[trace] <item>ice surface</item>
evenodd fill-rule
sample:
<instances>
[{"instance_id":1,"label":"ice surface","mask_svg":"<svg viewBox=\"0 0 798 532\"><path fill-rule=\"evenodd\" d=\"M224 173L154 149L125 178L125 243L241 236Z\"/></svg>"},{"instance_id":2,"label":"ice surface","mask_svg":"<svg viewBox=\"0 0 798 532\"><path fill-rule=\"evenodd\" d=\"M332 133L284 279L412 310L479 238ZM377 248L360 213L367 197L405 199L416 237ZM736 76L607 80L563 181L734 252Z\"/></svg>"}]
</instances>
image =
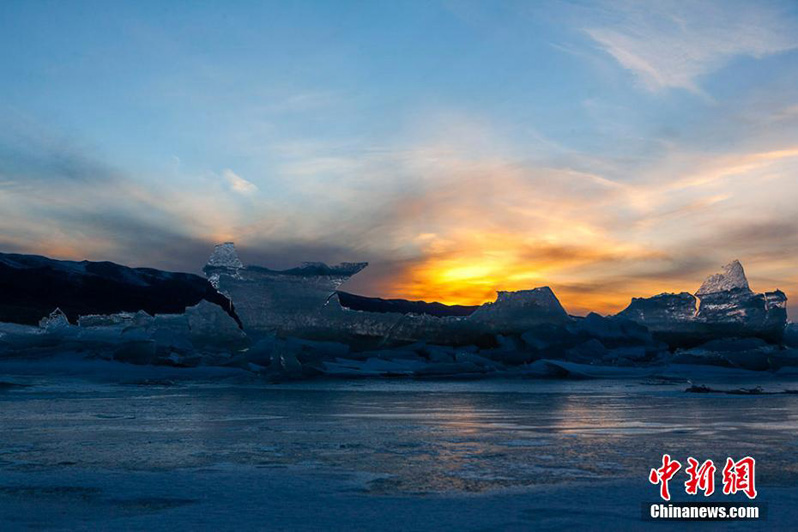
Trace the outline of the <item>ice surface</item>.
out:
<instances>
[{"instance_id":1,"label":"ice surface","mask_svg":"<svg viewBox=\"0 0 798 532\"><path fill-rule=\"evenodd\" d=\"M798 396L743 396L684 393L687 382L638 378L631 380L430 382L426 381L349 381L284 384L279 386L187 383L169 380L193 369L162 368L162 377L137 377L123 385L17 375L3 367L2 374L28 386L0 393L0 527L4 530L245 530L258 529L304 531L332 528L343 530L642 530L641 503L657 500L657 487L648 483L647 474L666 452L683 462L688 455L721 463L729 456L756 456L758 500L768 505L768 519L760 523L701 523L700 530L791 530L798 517L798 476L793 465ZM753 387L764 382L744 378L701 381L715 388ZM682 472L670 483L675 500L685 500ZM795 387L795 380L768 380L766 390L778 391ZM709 501L735 501L740 499L716 493ZM561 364L577 373L591 368Z\"/></svg>"}]
</instances>

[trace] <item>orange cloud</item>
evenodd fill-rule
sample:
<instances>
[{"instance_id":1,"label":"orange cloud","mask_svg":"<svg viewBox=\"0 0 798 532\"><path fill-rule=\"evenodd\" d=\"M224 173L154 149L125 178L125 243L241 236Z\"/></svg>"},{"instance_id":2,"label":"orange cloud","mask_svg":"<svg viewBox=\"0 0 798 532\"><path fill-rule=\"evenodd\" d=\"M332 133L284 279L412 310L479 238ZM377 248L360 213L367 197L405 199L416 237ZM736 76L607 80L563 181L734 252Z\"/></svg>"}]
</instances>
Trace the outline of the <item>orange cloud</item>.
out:
<instances>
[{"instance_id":1,"label":"orange cloud","mask_svg":"<svg viewBox=\"0 0 798 532\"><path fill-rule=\"evenodd\" d=\"M606 227L617 215L614 207L625 195L623 187L598 176L565 170L532 168L495 161L465 161L451 157L437 159L434 168L428 168L423 188L419 193L397 200L391 209L390 225L393 233L402 243L412 242L414 256L381 290L381 296L440 301L451 304L478 304L495 299L497 290L522 290L544 285L555 287L586 281L588 275L600 274L614 262L662 258L662 253L633 242L623 242L612 236ZM565 303L582 309L576 298L565 292ZM596 310L608 310L608 302L602 301ZM613 299L609 304L617 306L619 300Z\"/></svg>"},{"instance_id":2,"label":"orange cloud","mask_svg":"<svg viewBox=\"0 0 798 532\"><path fill-rule=\"evenodd\" d=\"M626 295L612 297L609 290L602 294L593 294L583 289L571 290L567 288L570 284L589 282L584 270L607 269L616 261L653 259L659 257L659 253L612 242L600 237L578 244L554 244L532 237L525 237L512 232L482 232L478 230L463 230L451 235L444 245L437 239L428 243L429 254L410 264L390 285L388 296L439 301L450 304L477 304L494 300L498 290L520 290L546 285L554 287L566 306L584 310L587 303L596 303L594 310L604 311L629 302Z\"/></svg>"}]
</instances>

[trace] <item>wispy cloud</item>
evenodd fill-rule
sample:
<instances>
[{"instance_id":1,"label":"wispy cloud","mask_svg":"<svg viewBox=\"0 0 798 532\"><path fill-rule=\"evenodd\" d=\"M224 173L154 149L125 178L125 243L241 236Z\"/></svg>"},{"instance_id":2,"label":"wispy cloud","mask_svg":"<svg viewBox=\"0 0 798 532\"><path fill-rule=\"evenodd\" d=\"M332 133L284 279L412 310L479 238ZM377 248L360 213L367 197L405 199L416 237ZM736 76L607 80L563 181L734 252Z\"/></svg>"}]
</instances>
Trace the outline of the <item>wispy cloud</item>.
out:
<instances>
[{"instance_id":1,"label":"wispy cloud","mask_svg":"<svg viewBox=\"0 0 798 532\"><path fill-rule=\"evenodd\" d=\"M222 175L229 185L230 189L234 192L244 195L251 195L258 191L258 187L254 184L238 175L232 169L223 169Z\"/></svg>"},{"instance_id":2,"label":"wispy cloud","mask_svg":"<svg viewBox=\"0 0 798 532\"><path fill-rule=\"evenodd\" d=\"M700 78L721 68L736 57L743 56L758 58L798 48L798 25L783 14L777 4L728 0L709 0L698 2L671 0L652 2L636 0L607 4L603 12L608 19L605 24L593 25L584 30L598 45L624 67L634 74L643 87L654 92L678 87L700 94Z\"/></svg>"}]
</instances>

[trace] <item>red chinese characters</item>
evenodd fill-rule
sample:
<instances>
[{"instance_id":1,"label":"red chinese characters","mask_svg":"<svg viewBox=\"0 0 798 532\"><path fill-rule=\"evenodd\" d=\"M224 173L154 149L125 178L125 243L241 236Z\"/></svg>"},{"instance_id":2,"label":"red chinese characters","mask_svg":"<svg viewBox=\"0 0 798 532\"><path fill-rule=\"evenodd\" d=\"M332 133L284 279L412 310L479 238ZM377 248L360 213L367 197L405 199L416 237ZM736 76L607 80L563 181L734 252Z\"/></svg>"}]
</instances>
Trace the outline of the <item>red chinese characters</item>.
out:
<instances>
[{"instance_id":1,"label":"red chinese characters","mask_svg":"<svg viewBox=\"0 0 798 532\"><path fill-rule=\"evenodd\" d=\"M699 489L704 492L704 496L710 496L715 490L715 482L714 477L716 468L712 460L707 460L699 466L699 462L692 457L688 457L688 466L685 471L690 478L685 482L686 493L692 495L696 495Z\"/></svg>"},{"instance_id":2,"label":"red chinese characters","mask_svg":"<svg viewBox=\"0 0 798 532\"><path fill-rule=\"evenodd\" d=\"M730 457L727 460L722 473L723 477L723 494L735 494L739 491L743 492L749 499L753 499L758 495L755 486L755 459L748 456L736 462Z\"/></svg>"},{"instance_id":3,"label":"red chinese characters","mask_svg":"<svg viewBox=\"0 0 798 532\"><path fill-rule=\"evenodd\" d=\"M664 453L662 461L662 466L658 469L651 469L649 477L649 481L653 484L660 484L660 494L662 499L666 500L670 500L670 494L668 484L670 480L681 467L681 463L671 459L670 455Z\"/></svg>"},{"instance_id":4,"label":"red chinese characters","mask_svg":"<svg viewBox=\"0 0 798 532\"><path fill-rule=\"evenodd\" d=\"M737 461L728 457L722 472L723 494L730 495L742 492L750 499L757 498L755 483L755 459L747 456ZM702 462L692 457L688 457L685 472L689 478L684 482L686 494L691 495L697 495L700 490L706 498L710 496L715 492L715 474L717 469L712 459ZM668 483L681 468L682 464L676 460L673 460L669 454L663 454L661 468L650 469L649 480L652 484L660 486L660 495L663 500L669 501L671 497Z\"/></svg>"}]
</instances>

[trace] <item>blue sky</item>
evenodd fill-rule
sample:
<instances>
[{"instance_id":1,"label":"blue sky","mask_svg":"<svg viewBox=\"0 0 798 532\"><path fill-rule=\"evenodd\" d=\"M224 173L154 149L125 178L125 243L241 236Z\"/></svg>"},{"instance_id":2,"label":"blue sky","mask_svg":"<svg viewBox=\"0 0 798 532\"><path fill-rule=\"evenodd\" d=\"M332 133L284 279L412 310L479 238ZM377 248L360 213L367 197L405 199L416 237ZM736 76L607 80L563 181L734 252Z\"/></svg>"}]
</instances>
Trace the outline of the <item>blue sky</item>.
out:
<instances>
[{"instance_id":1,"label":"blue sky","mask_svg":"<svg viewBox=\"0 0 798 532\"><path fill-rule=\"evenodd\" d=\"M216 241L235 239L245 260L282 268L304 260L367 260L372 264L349 288L371 295L469 302L488 300L496 290L551 285L571 312L619 310L634 295L696 289L702 278L735 257L743 261L755 289L783 288L791 295L798 280L798 5L794 2L681 1L399 2L48 2L8 0L0 5L0 170L0 247L6 250L198 271Z\"/></svg>"}]
</instances>

